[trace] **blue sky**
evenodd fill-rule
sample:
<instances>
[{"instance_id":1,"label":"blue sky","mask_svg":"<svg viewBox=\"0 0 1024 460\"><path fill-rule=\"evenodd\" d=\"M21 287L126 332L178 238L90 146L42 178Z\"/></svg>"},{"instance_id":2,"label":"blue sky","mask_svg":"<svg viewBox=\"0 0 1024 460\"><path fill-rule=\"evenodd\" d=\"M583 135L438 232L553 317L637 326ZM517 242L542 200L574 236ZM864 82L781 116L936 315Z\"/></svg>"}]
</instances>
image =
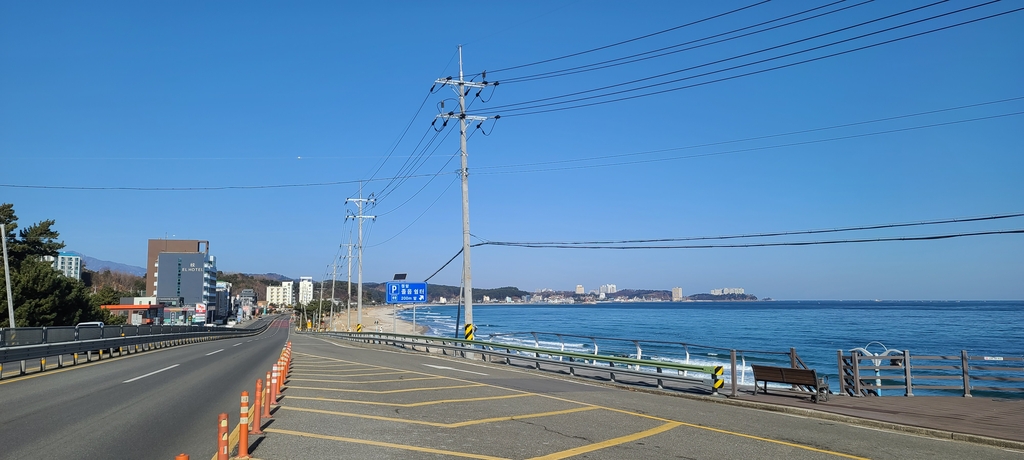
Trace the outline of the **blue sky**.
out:
<instances>
[{"instance_id":1,"label":"blue sky","mask_svg":"<svg viewBox=\"0 0 1024 460\"><path fill-rule=\"evenodd\" d=\"M1020 8L1015 2L997 2L855 40L734 70L720 70L971 7L982 2L769 2L686 27L546 64L495 71L629 40L757 3L751 2L497 2L458 6L429 3L338 2L0 3L0 202L13 202L22 225L52 217L68 248L98 258L143 266L147 238L208 239L221 270L320 277L355 229L344 200L358 195L358 186L380 198L365 229L364 280L383 281L400 271L419 281L435 271L461 248L461 196L456 174L459 133L444 131L421 157L416 142L433 135L430 125L443 99L446 111L455 108L450 88L428 93L435 78L457 74L456 46L462 44L467 75L490 69L486 80L500 82L469 108L481 116L504 115L469 138L471 229L477 240L516 242L616 240L752 234L1024 212L1024 114L1024 37L1023 11L813 62L620 102L521 116L501 106L597 88L722 60L920 7L914 11L821 37L645 82L650 83L721 71L654 88L669 89L817 57ZM1017 234L926 241L747 248L610 250L481 246L472 250L474 286L569 289L614 283L620 288L665 289L680 285L687 295L723 287L745 287L748 293L782 299L1024 299L1024 236ZM815 8L821 9L745 31L749 32L838 9L847 9L754 35L629 64L535 81L514 82L517 77L585 65L689 42ZM1024 228L1024 217L989 221L755 240L794 241L934 235ZM994 102L1001 102L841 128L700 147L692 147ZM461 265L456 260L430 282L458 285ZM410 179L385 189L409 158L422 160ZM182 191L169 188L249 187L325 183L336 185Z\"/></svg>"}]
</instances>

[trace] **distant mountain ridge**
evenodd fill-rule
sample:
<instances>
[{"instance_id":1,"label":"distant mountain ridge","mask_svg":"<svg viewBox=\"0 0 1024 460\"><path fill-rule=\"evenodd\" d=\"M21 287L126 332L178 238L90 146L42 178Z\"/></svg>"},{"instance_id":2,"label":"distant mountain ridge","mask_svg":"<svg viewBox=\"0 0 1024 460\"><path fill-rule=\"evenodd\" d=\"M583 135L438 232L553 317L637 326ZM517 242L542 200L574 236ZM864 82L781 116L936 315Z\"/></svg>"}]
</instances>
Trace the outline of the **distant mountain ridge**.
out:
<instances>
[{"instance_id":1,"label":"distant mountain ridge","mask_svg":"<svg viewBox=\"0 0 1024 460\"><path fill-rule=\"evenodd\" d=\"M121 272L144 277L146 274L146 268L98 259L73 251L68 251L81 257L84 265L86 269L96 272L101 272L105 270L109 270L113 272Z\"/></svg>"}]
</instances>

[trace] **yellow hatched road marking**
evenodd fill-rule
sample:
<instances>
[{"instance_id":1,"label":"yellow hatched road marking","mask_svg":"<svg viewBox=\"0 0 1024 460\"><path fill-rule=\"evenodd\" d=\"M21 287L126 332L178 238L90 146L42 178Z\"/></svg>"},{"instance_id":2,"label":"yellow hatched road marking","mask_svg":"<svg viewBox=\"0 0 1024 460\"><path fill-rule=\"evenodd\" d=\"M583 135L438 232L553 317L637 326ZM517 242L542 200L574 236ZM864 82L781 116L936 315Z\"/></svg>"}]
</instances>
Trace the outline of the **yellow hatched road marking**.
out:
<instances>
[{"instance_id":1,"label":"yellow hatched road marking","mask_svg":"<svg viewBox=\"0 0 1024 460\"><path fill-rule=\"evenodd\" d=\"M762 441L801 449L816 452L847 458L856 459L865 459L865 458L833 451L821 449L799 444L782 441L726 430L678 421L650 415L637 413L619 409L591 404L554 396L542 394L535 394L537 396L560 401L594 408L598 408L639 417L670 423L677 423L683 426ZM525 393L523 391L491 384L478 383L470 380L448 377L451 380L470 383L475 383L479 386L485 386L508 391L520 393ZM414 373L420 373L413 371L408 371ZM330 358L323 357L327 359L334 359ZM399 369L387 368L397 370Z\"/></svg>"},{"instance_id":2,"label":"yellow hatched road marking","mask_svg":"<svg viewBox=\"0 0 1024 460\"><path fill-rule=\"evenodd\" d=\"M672 429L681 425L681 422L670 422L654 428L640 432L600 442L587 445L534 458L536 460L556 460L578 455L629 442L661 433Z\"/></svg>"},{"instance_id":3,"label":"yellow hatched road marking","mask_svg":"<svg viewBox=\"0 0 1024 460\"><path fill-rule=\"evenodd\" d=\"M268 428L263 431L270 433L286 434L295 436L306 437L345 442L406 450L452 456L485 460L503 460L502 457L497 457L467 453L428 448L424 447L398 444L367 440L341 437L300 432L296 431Z\"/></svg>"},{"instance_id":4,"label":"yellow hatched road marking","mask_svg":"<svg viewBox=\"0 0 1024 460\"><path fill-rule=\"evenodd\" d=\"M519 394L485 397L428 401L415 403L391 403L351 400L313 397L289 396L289 399L314 400L332 402L371 405L376 405L394 407L416 407L448 403L456 403L482 401L504 399L532 396L540 396L532 393L523 393Z\"/></svg>"},{"instance_id":5,"label":"yellow hatched road marking","mask_svg":"<svg viewBox=\"0 0 1024 460\"><path fill-rule=\"evenodd\" d=\"M488 385L476 383L478 384L459 385L440 387L430 387L390 390L382 390L378 391L372 390L341 389L331 388L310 387L290 386L287 388L298 390L310 390L329 391L346 392L361 393L382 394L386 394L406 392L423 391L466 388L486 386Z\"/></svg>"},{"instance_id":6,"label":"yellow hatched road marking","mask_svg":"<svg viewBox=\"0 0 1024 460\"><path fill-rule=\"evenodd\" d=\"M433 377L416 377L401 379L378 380L366 381L335 380L319 379L313 379L291 378L288 380L293 382L300 381L333 383L356 384L370 384L379 383L402 382L411 381L444 379L446 377L437 376Z\"/></svg>"},{"instance_id":7,"label":"yellow hatched road marking","mask_svg":"<svg viewBox=\"0 0 1024 460\"><path fill-rule=\"evenodd\" d=\"M411 372L401 371L403 372L395 371L390 371L386 372L377 372L357 374L331 374L309 373L293 373L290 375L297 376L323 376L346 377L376 376L379 375L388 375L405 374ZM365 370L371 370L370 368Z\"/></svg>"},{"instance_id":8,"label":"yellow hatched road marking","mask_svg":"<svg viewBox=\"0 0 1024 460\"><path fill-rule=\"evenodd\" d=\"M331 374L326 375L345 375L343 374L336 374L338 373L347 372L370 371L388 371L391 373L398 373L394 370L386 369L382 369L378 367L363 367L359 368L330 369L315 369L319 373L330 372ZM313 369L307 370L293 368L291 369L296 373L301 374L313 371ZM410 371L401 371L405 373Z\"/></svg>"},{"instance_id":9,"label":"yellow hatched road marking","mask_svg":"<svg viewBox=\"0 0 1024 460\"><path fill-rule=\"evenodd\" d=\"M281 409L324 414L402 423L414 424L445 428L455 428L488 423L554 416L599 409L595 407L581 407L557 411L482 419L451 423L443 423L403 419L388 417L331 411L293 407L289 406L280 406Z\"/></svg>"}]
</instances>

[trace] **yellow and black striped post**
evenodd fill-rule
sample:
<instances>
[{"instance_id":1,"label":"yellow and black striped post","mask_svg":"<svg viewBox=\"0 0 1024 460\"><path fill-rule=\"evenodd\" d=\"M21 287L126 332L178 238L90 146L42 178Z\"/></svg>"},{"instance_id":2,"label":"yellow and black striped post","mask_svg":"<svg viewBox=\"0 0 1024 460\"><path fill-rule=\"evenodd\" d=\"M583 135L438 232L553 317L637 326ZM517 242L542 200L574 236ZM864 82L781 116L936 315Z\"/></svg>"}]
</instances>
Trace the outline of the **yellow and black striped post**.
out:
<instances>
[{"instance_id":1,"label":"yellow and black striped post","mask_svg":"<svg viewBox=\"0 0 1024 460\"><path fill-rule=\"evenodd\" d=\"M718 390L724 386L724 381L721 377L724 371L724 366L716 366L713 371L712 378L712 395L719 395Z\"/></svg>"},{"instance_id":2,"label":"yellow and black striped post","mask_svg":"<svg viewBox=\"0 0 1024 460\"><path fill-rule=\"evenodd\" d=\"M356 332L362 332L363 327L362 324L357 324L356 327Z\"/></svg>"},{"instance_id":3,"label":"yellow and black striped post","mask_svg":"<svg viewBox=\"0 0 1024 460\"><path fill-rule=\"evenodd\" d=\"M475 327L471 324L466 324L465 327L465 333L464 338L467 340L474 340Z\"/></svg>"}]
</instances>

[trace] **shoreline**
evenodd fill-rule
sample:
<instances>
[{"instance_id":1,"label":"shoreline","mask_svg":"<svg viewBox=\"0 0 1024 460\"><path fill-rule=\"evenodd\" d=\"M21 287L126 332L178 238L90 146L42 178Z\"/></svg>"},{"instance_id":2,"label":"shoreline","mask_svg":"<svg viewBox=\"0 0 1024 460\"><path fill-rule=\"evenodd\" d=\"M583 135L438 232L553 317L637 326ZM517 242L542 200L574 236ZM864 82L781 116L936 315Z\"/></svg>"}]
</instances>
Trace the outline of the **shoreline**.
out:
<instances>
[{"instance_id":1,"label":"shoreline","mask_svg":"<svg viewBox=\"0 0 1024 460\"><path fill-rule=\"evenodd\" d=\"M363 332L375 332L394 333L412 335L427 335L431 329L427 326L417 323L414 329L412 322L395 317L396 307L387 305L362 306L362 318ZM346 312L343 310L334 314L334 328L339 331L346 331L349 322ZM357 322L357 307L351 307L351 323L354 331ZM413 306L397 306L397 310L404 310ZM329 324L328 329L334 329Z\"/></svg>"}]
</instances>

